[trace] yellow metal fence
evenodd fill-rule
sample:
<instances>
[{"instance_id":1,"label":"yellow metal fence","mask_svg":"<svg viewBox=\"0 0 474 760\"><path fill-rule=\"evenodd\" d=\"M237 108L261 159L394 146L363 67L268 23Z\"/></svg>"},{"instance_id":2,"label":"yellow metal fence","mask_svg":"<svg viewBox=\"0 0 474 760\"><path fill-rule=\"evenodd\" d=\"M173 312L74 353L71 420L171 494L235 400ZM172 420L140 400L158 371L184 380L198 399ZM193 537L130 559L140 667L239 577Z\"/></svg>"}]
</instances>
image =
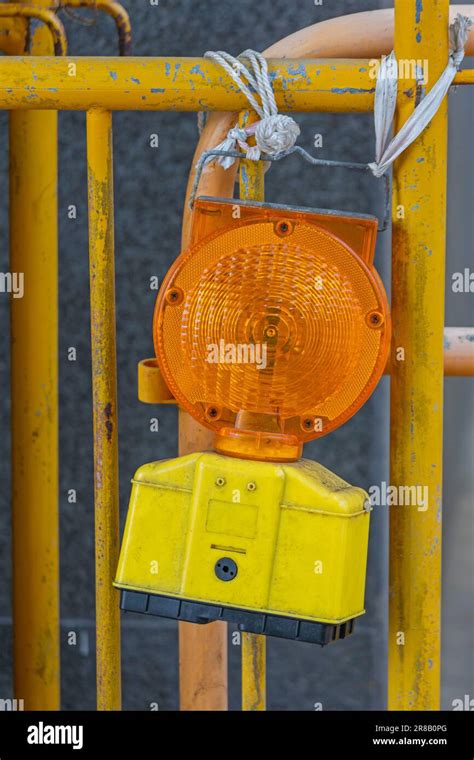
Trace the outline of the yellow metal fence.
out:
<instances>
[{"instance_id":1,"label":"yellow metal fence","mask_svg":"<svg viewBox=\"0 0 474 760\"><path fill-rule=\"evenodd\" d=\"M66 52L63 31L53 11L57 3L0 4L0 18L15 18L16 52L24 52L24 24L36 13L47 25L35 35L31 54L0 58L0 108L10 110L10 210L12 271L21 271L37 285L12 305L13 541L14 577L14 657L15 689L29 710L59 708L59 602L57 472L57 110L87 110L87 139L94 430L94 466L96 533L97 703L99 710L121 709L120 622L117 592L111 586L118 558L118 458L114 266L114 232L112 110L243 111L247 101L217 65L205 58L69 58L50 54ZM395 163L393 205L393 349L404 346L406 361L391 363L391 483L398 486L410 482L427 484L437 503L426 512L394 510L391 516L390 563L389 702L390 709L439 709L440 684L441 504L442 470L443 361L449 374L473 374L472 359L458 351L443 357L447 134L447 101L425 131ZM283 111L371 111L374 105L374 88L369 59L269 59L278 107ZM181 623L180 669L181 701L183 709L226 709L227 693L225 625L212 623L203 631ZM433 84L447 63L449 0L432 0L420 13L415 0L395 1L395 49L398 59L427 59ZM265 638L243 634L243 709L265 710ZM263 200L264 184L262 166L245 160L241 174L241 198ZM131 31L127 16L118 4L105 1L97 4L116 18L122 53L128 52ZM397 128L405 122L415 106L416 87L399 86ZM180 451L190 451L202 435L180 411ZM456 84L474 84L474 71L459 72ZM25 363L25 351L35 330L33 353ZM76 0L68 5L81 8L89 3ZM400 217L400 206L414 211ZM40 426L34 415L41 409ZM31 552L33 529L36 551Z\"/></svg>"}]
</instances>

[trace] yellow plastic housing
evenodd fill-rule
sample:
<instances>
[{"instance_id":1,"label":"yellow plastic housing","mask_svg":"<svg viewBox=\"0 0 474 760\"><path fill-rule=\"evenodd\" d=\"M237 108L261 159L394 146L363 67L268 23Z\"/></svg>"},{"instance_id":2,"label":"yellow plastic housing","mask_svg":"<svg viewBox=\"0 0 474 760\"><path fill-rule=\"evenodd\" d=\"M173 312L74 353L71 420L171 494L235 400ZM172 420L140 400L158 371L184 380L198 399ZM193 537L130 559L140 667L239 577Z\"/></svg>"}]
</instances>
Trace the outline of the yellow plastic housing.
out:
<instances>
[{"instance_id":1,"label":"yellow plastic housing","mask_svg":"<svg viewBox=\"0 0 474 760\"><path fill-rule=\"evenodd\" d=\"M289 464L247 461L207 452L144 465L135 474L115 585L122 589L210 603L326 623L341 623L363 614L366 561L370 514L366 509L368 497L362 489L352 487L317 463L305 460ZM223 582L215 573L216 562L222 557L232 558L239 569L231 582Z\"/></svg>"},{"instance_id":2,"label":"yellow plastic housing","mask_svg":"<svg viewBox=\"0 0 474 760\"><path fill-rule=\"evenodd\" d=\"M155 351L165 380L175 398L201 423L219 433L219 450L228 432L236 431L225 453L245 456L249 438L241 433L269 433L268 439L260 437L253 456L265 457L262 444L268 443L278 458L277 436L284 436L281 458L297 459L302 443L330 432L351 417L370 396L384 370L390 343L390 319L385 291L373 265L377 226L375 218L332 212L303 211L261 204L199 199L195 208L192 246L180 255L166 276L157 300L154 322Z\"/></svg>"}]
</instances>

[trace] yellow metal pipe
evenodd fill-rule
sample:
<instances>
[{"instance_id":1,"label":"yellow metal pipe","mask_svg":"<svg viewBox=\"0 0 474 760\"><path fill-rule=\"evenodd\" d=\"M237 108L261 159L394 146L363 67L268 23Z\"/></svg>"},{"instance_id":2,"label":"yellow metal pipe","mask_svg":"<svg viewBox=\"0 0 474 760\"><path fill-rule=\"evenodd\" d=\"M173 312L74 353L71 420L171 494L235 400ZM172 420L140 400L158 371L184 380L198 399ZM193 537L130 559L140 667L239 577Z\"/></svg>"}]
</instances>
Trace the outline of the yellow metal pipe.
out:
<instances>
[{"instance_id":1,"label":"yellow metal pipe","mask_svg":"<svg viewBox=\"0 0 474 760\"><path fill-rule=\"evenodd\" d=\"M389 675L388 705L391 710L435 710L440 704L441 506L442 484L443 354L447 159L447 104L446 99L426 130L398 159L395 166L393 213L392 302L393 332L391 386L391 484L395 486L418 485L428 487L429 498L426 511L405 507L392 508L390 514ZM399 60L429 59L429 88L436 82L447 63L449 0L436 0L422 4L414 0L395 0L395 52ZM400 129L414 109L416 87L409 95L405 84L399 84L396 130Z\"/></svg>"},{"instance_id":2,"label":"yellow metal pipe","mask_svg":"<svg viewBox=\"0 0 474 760\"><path fill-rule=\"evenodd\" d=\"M247 711L262 711L266 709L266 640L264 636L247 633L243 633L241 638L242 654L242 710ZM264 163L242 160L239 165L240 198L243 200L264 201ZM243 126L255 120L255 115L244 112L240 118L240 125Z\"/></svg>"},{"instance_id":3,"label":"yellow metal pipe","mask_svg":"<svg viewBox=\"0 0 474 760\"><path fill-rule=\"evenodd\" d=\"M40 111L36 112L11 112L10 120L10 271L23 278L25 295L11 299L12 481L13 629L14 687L15 698L23 699L26 710L59 710L60 692L58 482L58 313L57 267L58 247L57 211L57 112ZM33 41L35 52L51 53L51 38L44 27L36 32Z\"/></svg>"},{"instance_id":4,"label":"yellow metal pipe","mask_svg":"<svg viewBox=\"0 0 474 760\"><path fill-rule=\"evenodd\" d=\"M247 103L245 97L220 66L206 58L154 58L134 57L124 58L70 57L63 59L36 59L17 57L0 59L0 108L85 110L99 106L107 109L188 111L209 110L235 111L245 108ZM369 60L303 60L269 59L269 66L278 105L282 111L370 111L373 107L375 80L369 76Z\"/></svg>"},{"instance_id":5,"label":"yellow metal pipe","mask_svg":"<svg viewBox=\"0 0 474 760\"><path fill-rule=\"evenodd\" d=\"M124 7L120 4L111 0L61 0L60 8L88 8L96 11L100 11L110 15L115 22L119 39L119 47L120 55L125 56L131 55L132 32L130 18Z\"/></svg>"},{"instance_id":6,"label":"yellow metal pipe","mask_svg":"<svg viewBox=\"0 0 474 760\"><path fill-rule=\"evenodd\" d=\"M10 18L12 17L38 20L44 23L50 32L53 42L55 56L65 56L67 52L67 41L65 31L61 20L51 11L46 8L38 7L34 7L33 1L25 5L18 3L12 3L0 4L0 18Z\"/></svg>"},{"instance_id":7,"label":"yellow metal pipe","mask_svg":"<svg viewBox=\"0 0 474 760\"><path fill-rule=\"evenodd\" d=\"M118 561L119 539L118 442L116 355L114 233L112 118L110 111L92 110L87 112L87 144L90 274L92 372L93 388L95 535L96 559L96 642L97 708L101 710L118 710L121 706L120 621L118 592L112 586Z\"/></svg>"},{"instance_id":8,"label":"yellow metal pipe","mask_svg":"<svg viewBox=\"0 0 474 760\"><path fill-rule=\"evenodd\" d=\"M218 111L236 111L245 108L246 99L222 69L212 61L202 58L150 58L138 57L118 58L70 57L59 59L51 58L5 57L0 60L0 109L32 109L85 110L101 107L111 110ZM283 111L310 112L368 112L373 109L375 81L370 75L371 65L368 59L316 59L308 60L268 59L278 106ZM459 72L454 83L472 83L472 72Z\"/></svg>"},{"instance_id":9,"label":"yellow metal pipe","mask_svg":"<svg viewBox=\"0 0 474 760\"><path fill-rule=\"evenodd\" d=\"M265 636L243 632L241 641L242 647L242 711L262 711L266 710L266 640Z\"/></svg>"},{"instance_id":10,"label":"yellow metal pipe","mask_svg":"<svg viewBox=\"0 0 474 760\"><path fill-rule=\"evenodd\" d=\"M455 85L470 85L474 84L474 69L465 69L458 72L456 75L454 82Z\"/></svg>"},{"instance_id":11,"label":"yellow metal pipe","mask_svg":"<svg viewBox=\"0 0 474 760\"><path fill-rule=\"evenodd\" d=\"M2 18L0 20L0 51L7 55L18 55L23 53L26 47L27 31L27 26L25 20L12 17Z\"/></svg>"},{"instance_id":12,"label":"yellow metal pipe","mask_svg":"<svg viewBox=\"0 0 474 760\"><path fill-rule=\"evenodd\" d=\"M247 160L241 160L239 163L239 176L240 198L244 200L264 202L264 163ZM242 116L239 120L240 125L244 127L247 122ZM255 140L251 139L248 144L252 144ZM255 116L252 120L255 121Z\"/></svg>"}]
</instances>

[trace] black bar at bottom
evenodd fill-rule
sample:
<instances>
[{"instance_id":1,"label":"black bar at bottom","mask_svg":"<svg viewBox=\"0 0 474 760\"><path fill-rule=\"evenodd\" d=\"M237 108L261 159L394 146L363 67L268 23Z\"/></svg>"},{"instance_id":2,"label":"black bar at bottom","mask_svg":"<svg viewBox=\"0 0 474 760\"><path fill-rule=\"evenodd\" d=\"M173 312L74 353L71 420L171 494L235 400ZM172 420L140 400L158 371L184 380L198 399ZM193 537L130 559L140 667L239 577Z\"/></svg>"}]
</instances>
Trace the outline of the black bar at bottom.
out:
<instances>
[{"instance_id":1,"label":"black bar at bottom","mask_svg":"<svg viewBox=\"0 0 474 760\"><path fill-rule=\"evenodd\" d=\"M348 636L353 632L355 620L353 619L341 624L328 624L257 612L236 608L217 605L134 591L122 590L120 607L123 611L145 614L201 624L219 620L233 623L241 631L305 642L314 643L323 646Z\"/></svg>"},{"instance_id":2,"label":"black bar at bottom","mask_svg":"<svg viewBox=\"0 0 474 760\"><path fill-rule=\"evenodd\" d=\"M472 712L467 712L279 712L125 712L0 712L0 760L17 760L21 756L64 760L68 758L96 758L101 752L108 757L141 757L169 746L178 746L180 752L196 753L197 748L203 745L227 752L230 746L271 751L289 740L295 748L314 747L314 753L333 758L371 757L378 758L438 758L443 757L470 760L473 756Z\"/></svg>"}]
</instances>

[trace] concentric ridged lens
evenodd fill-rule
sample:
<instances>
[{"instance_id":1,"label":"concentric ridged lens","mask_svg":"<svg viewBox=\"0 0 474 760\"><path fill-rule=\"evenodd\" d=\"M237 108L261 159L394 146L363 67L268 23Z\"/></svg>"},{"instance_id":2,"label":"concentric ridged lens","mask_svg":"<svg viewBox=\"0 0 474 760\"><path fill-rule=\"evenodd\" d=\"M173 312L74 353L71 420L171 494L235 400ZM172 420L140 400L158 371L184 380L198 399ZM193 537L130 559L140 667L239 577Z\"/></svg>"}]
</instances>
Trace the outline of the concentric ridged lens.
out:
<instances>
[{"instance_id":1,"label":"concentric ridged lens","mask_svg":"<svg viewBox=\"0 0 474 760\"><path fill-rule=\"evenodd\" d=\"M245 411L275 419L280 430L306 440L325 433L341 424L359 408L374 388L384 368L388 348L389 330L385 294L377 276L347 245L323 228L306 222L292 222L289 234L282 235L276 220L263 220L258 223L236 226L209 237L179 257L163 285L156 309L154 331L156 353L166 380L179 402L204 424L216 429L232 423L239 412Z\"/></svg>"}]
</instances>

